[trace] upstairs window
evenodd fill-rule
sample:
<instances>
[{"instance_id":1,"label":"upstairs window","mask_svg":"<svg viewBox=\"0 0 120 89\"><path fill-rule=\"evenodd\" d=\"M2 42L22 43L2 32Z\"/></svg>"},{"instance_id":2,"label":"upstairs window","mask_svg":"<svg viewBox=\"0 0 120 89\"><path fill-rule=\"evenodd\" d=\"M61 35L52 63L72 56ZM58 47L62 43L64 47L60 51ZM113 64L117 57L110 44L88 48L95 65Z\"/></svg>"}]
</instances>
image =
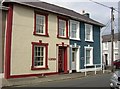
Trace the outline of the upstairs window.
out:
<instances>
[{"instance_id":1,"label":"upstairs window","mask_svg":"<svg viewBox=\"0 0 120 89\"><path fill-rule=\"evenodd\" d=\"M64 19L58 17L58 33L57 37L60 38L68 38L68 21Z\"/></svg>"},{"instance_id":2,"label":"upstairs window","mask_svg":"<svg viewBox=\"0 0 120 89\"><path fill-rule=\"evenodd\" d=\"M47 14L35 13L35 24L34 35L43 36L48 36L48 15Z\"/></svg>"},{"instance_id":3,"label":"upstairs window","mask_svg":"<svg viewBox=\"0 0 120 89\"><path fill-rule=\"evenodd\" d=\"M71 36L72 38L76 38L77 34L76 35L77 31L77 24L73 23L72 22L72 27Z\"/></svg>"},{"instance_id":4,"label":"upstairs window","mask_svg":"<svg viewBox=\"0 0 120 89\"><path fill-rule=\"evenodd\" d=\"M38 33L42 34L45 34L45 16L37 14L36 15L36 33L40 34Z\"/></svg>"},{"instance_id":5,"label":"upstairs window","mask_svg":"<svg viewBox=\"0 0 120 89\"><path fill-rule=\"evenodd\" d=\"M64 37L66 36L66 21L62 20L59 20L59 36Z\"/></svg>"},{"instance_id":6,"label":"upstairs window","mask_svg":"<svg viewBox=\"0 0 120 89\"><path fill-rule=\"evenodd\" d=\"M85 41L93 41L93 30L92 25L88 24L85 24Z\"/></svg>"},{"instance_id":7,"label":"upstairs window","mask_svg":"<svg viewBox=\"0 0 120 89\"><path fill-rule=\"evenodd\" d=\"M80 34L79 31L80 33L79 29L80 31L79 26L79 22L77 21L70 20L70 37L71 39L80 40Z\"/></svg>"},{"instance_id":8,"label":"upstairs window","mask_svg":"<svg viewBox=\"0 0 120 89\"><path fill-rule=\"evenodd\" d=\"M108 42L104 42L103 44L103 48L104 50L108 50Z\"/></svg>"},{"instance_id":9,"label":"upstairs window","mask_svg":"<svg viewBox=\"0 0 120 89\"><path fill-rule=\"evenodd\" d=\"M114 48L117 49L118 49L118 42L116 40L114 43Z\"/></svg>"}]
</instances>

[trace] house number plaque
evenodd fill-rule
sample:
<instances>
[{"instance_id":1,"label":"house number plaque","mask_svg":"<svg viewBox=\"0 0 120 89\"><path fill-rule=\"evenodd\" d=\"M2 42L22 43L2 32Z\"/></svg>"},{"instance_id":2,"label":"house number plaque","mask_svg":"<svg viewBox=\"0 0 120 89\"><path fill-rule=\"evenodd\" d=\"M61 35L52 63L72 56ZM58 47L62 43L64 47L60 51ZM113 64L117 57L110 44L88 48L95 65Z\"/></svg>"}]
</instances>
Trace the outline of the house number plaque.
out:
<instances>
[{"instance_id":1,"label":"house number plaque","mask_svg":"<svg viewBox=\"0 0 120 89\"><path fill-rule=\"evenodd\" d=\"M56 60L56 58L49 58L49 60Z\"/></svg>"}]
</instances>

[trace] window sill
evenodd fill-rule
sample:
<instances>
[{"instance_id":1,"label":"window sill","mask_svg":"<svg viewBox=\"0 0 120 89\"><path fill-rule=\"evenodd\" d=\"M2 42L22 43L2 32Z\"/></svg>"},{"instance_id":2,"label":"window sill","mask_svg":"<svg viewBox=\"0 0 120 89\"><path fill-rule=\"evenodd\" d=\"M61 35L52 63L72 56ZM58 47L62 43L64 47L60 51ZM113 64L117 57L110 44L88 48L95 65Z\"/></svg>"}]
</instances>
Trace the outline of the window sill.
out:
<instances>
[{"instance_id":1,"label":"window sill","mask_svg":"<svg viewBox=\"0 0 120 89\"><path fill-rule=\"evenodd\" d=\"M92 40L84 40L87 42L95 42Z\"/></svg>"},{"instance_id":2,"label":"window sill","mask_svg":"<svg viewBox=\"0 0 120 89\"><path fill-rule=\"evenodd\" d=\"M90 66L95 66L92 64L87 64L83 66L87 67Z\"/></svg>"},{"instance_id":3,"label":"window sill","mask_svg":"<svg viewBox=\"0 0 120 89\"><path fill-rule=\"evenodd\" d=\"M65 39L69 39L69 37L67 37L57 36L57 38Z\"/></svg>"},{"instance_id":4,"label":"window sill","mask_svg":"<svg viewBox=\"0 0 120 89\"><path fill-rule=\"evenodd\" d=\"M38 34L34 32L33 35L38 36L50 37L49 36L48 34Z\"/></svg>"},{"instance_id":5,"label":"window sill","mask_svg":"<svg viewBox=\"0 0 120 89\"><path fill-rule=\"evenodd\" d=\"M80 41L82 39L78 38L70 38L70 40L76 40Z\"/></svg>"},{"instance_id":6,"label":"window sill","mask_svg":"<svg viewBox=\"0 0 120 89\"><path fill-rule=\"evenodd\" d=\"M49 68L48 67L38 68L31 67L31 70L48 70Z\"/></svg>"},{"instance_id":7,"label":"window sill","mask_svg":"<svg viewBox=\"0 0 120 89\"><path fill-rule=\"evenodd\" d=\"M102 49L106 51L109 49Z\"/></svg>"}]
</instances>

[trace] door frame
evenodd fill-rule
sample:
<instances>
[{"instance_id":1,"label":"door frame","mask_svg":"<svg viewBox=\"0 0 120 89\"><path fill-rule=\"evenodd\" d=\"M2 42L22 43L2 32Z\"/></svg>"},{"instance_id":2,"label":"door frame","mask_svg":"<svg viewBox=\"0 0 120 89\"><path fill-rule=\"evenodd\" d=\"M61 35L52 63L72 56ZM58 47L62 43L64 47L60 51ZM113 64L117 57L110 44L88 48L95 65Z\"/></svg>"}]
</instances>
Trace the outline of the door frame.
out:
<instances>
[{"instance_id":1,"label":"door frame","mask_svg":"<svg viewBox=\"0 0 120 89\"><path fill-rule=\"evenodd\" d=\"M71 61L71 69L72 71L76 71L76 66L78 55L77 56L78 48L73 47L71 51L72 56ZM75 68L74 70L73 68L73 58L72 60L73 56L73 51L75 53L75 57L74 61L75 65L74 64ZM75 51L72 50L75 49Z\"/></svg>"},{"instance_id":2,"label":"door frame","mask_svg":"<svg viewBox=\"0 0 120 89\"><path fill-rule=\"evenodd\" d=\"M64 72L63 73L68 73L67 66L67 47L63 46L58 46L58 73L60 73L62 72L59 72L59 50L61 47L64 51L64 57L63 62L64 60L63 64L64 62Z\"/></svg>"},{"instance_id":3,"label":"door frame","mask_svg":"<svg viewBox=\"0 0 120 89\"><path fill-rule=\"evenodd\" d=\"M70 73L72 73L72 48L76 48L77 49L76 56L76 72L80 72L80 48L82 48L78 45L74 44L75 45L70 45L71 52L70 53L71 58L70 61L71 59L70 64L71 68L70 66L71 70L70 68Z\"/></svg>"}]
</instances>

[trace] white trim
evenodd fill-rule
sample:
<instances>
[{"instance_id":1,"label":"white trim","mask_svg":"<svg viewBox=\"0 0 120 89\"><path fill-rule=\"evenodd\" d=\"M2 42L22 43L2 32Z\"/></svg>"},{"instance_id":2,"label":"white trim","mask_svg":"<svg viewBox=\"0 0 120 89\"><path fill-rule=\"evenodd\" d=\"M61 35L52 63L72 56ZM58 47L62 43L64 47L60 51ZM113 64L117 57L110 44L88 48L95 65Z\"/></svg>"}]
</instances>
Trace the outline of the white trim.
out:
<instances>
[{"instance_id":1,"label":"white trim","mask_svg":"<svg viewBox=\"0 0 120 89\"><path fill-rule=\"evenodd\" d=\"M80 68L80 47L79 45L77 49L77 52L76 56L77 54L76 63L76 72L79 72Z\"/></svg>"},{"instance_id":2,"label":"white trim","mask_svg":"<svg viewBox=\"0 0 120 89\"><path fill-rule=\"evenodd\" d=\"M119 57L119 53L118 52L114 52L114 60L112 61L115 61L116 60L115 55L116 54L118 54L118 59Z\"/></svg>"},{"instance_id":3,"label":"white trim","mask_svg":"<svg viewBox=\"0 0 120 89\"><path fill-rule=\"evenodd\" d=\"M102 42L102 35L100 31L100 46L101 56L100 54L101 58L101 66L103 63L103 61L102 58L103 60L102 55L103 52L102 47L103 49ZM100 29L101 31L101 28ZM101 67L102 69L102 66Z\"/></svg>"},{"instance_id":4,"label":"white trim","mask_svg":"<svg viewBox=\"0 0 120 89\"><path fill-rule=\"evenodd\" d=\"M75 40L80 41L82 39L78 38L72 38L70 37L71 40Z\"/></svg>"},{"instance_id":5,"label":"white trim","mask_svg":"<svg viewBox=\"0 0 120 89\"><path fill-rule=\"evenodd\" d=\"M93 64L93 47L90 47L89 45L84 47L85 51L85 62L84 66L92 66ZM90 60L90 64L86 64L86 49L90 49L91 50L90 53L91 56Z\"/></svg>"},{"instance_id":6,"label":"white trim","mask_svg":"<svg viewBox=\"0 0 120 89\"><path fill-rule=\"evenodd\" d=\"M118 45L119 47L118 42L119 41L115 41L114 42L114 49L118 49ZM117 48L116 46L116 42L117 42Z\"/></svg>"},{"instance_id":7,"label":"white trim","mask_svg":"<svg viewBox=\"0 0 120 89\"><path fill-rule=\"evenodd\" d=\"M72 73L72 70L69 70L69 73Z\"/></svg>"},{"instance_id":8,"label":"white trim","mask_svg":"<svg viewBox=\"0 0 120 89\"><path fill-rule=\"evenodd\" d=\"M3 78L4 78L4 73L0 73L0 79Z\"/></svg>"},{"instance_id":9,"label":"white trim","mask_svg":"<svg viewBox=\"0 0 120 89\"><path fill-rule=\"evenodd\" d=\"M85 24L85 41L92 42L94 42L93 37L93 25L87 24ZM87 25L91 26L90 33L90 40L87 40L86 37L86 25Z\"/></svg>"},{"instance_id":10,"label":"white trim","mask_svg":"<svg viewBox=\"0 0 120 89\"><path fill-rule=\"evenodd\" d=\"M69 46L72 47L72 45Z\"/></svg>"},{"instance_id":11,"label":"white trim","mask_svg":"<svg viewBox=\"0 0 120 89\"><path fill-rule=\"evenodd\" d=\"M70 20L70 39L75 40L80 40L80 22L74 20ZM72 27L72 23L78 24L77 25L77 27L76 32L77 30L76 35L77 37L76 38L72 38L71 35Z\"/></svg>"},{"instance_id":12,"label":"white trim","mask_svg":"<svg viewBox=\"0 0 120 89\"><path fill-rule=\"evenodd\" d=\"M79 72L80 68L80 48L82 47L78 46L76 45L78 44L73 44L75 45L70 45L71 48L76 48L77 49L76 56L76 72ZM72 69L72 68L71 68L71 70L68 72L71 73ZM72 67L72 63L71 61L71 67ZM71 51L72 51L72 50L71 49ZM71 53L71 55L72 55L72 54Z\"/></svg>"},{"instance_id":13,"label":"white trim","mask_svg":"<svg viewBox=\"0 0 120 89\"><path fill-rule=\"evenodd\" d=\"M103 50L108 50L108 42L104 42L103 45ZM107 45L107 47L104 46Z\"/></svg>"}]
</instances>

